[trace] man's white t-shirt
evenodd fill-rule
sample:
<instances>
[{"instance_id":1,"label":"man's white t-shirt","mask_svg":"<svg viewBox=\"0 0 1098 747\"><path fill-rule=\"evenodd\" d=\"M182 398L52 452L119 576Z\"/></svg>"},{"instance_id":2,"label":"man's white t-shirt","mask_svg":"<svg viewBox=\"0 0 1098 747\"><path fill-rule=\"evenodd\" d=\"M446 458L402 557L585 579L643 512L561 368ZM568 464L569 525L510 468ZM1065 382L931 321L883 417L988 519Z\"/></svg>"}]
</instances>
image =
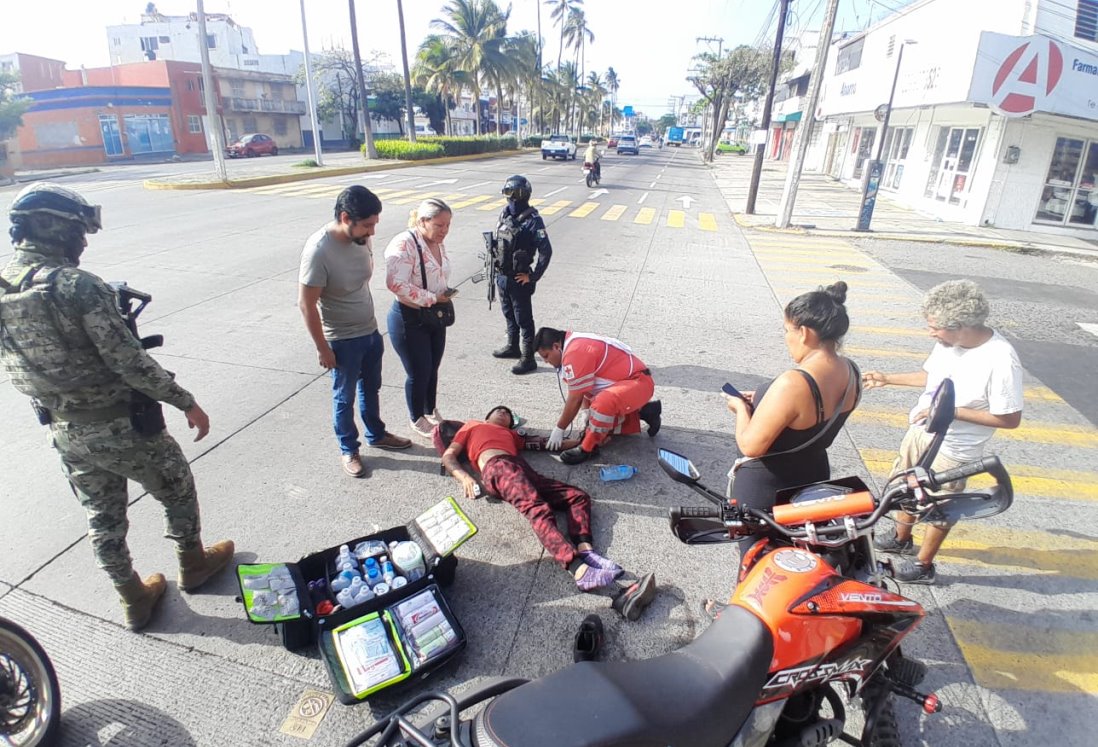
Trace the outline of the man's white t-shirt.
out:
<instances>
[{"instance_id":1,"label":"man's white t-shirt","mask_svg":"<svg viewBox=\"0 0 1098 747\"><path fill-rule=\"evenodd\" d=\"M955 406L986 411L994 415L1005 415L1023 410L1023 371L1016 352L1009 342L997 332L993 332L992 338L976 348L947 347L937 342L923 366L928 375L926 388L909 415L909 421L929 407L934 393L941 381L946 378L952 379L955 389ZM992 427L955 420L948 430L941 449L943 454L959 461L974 461L982 456L984 444L991 438L996 429Z\"/></svg>"}]
</instances>

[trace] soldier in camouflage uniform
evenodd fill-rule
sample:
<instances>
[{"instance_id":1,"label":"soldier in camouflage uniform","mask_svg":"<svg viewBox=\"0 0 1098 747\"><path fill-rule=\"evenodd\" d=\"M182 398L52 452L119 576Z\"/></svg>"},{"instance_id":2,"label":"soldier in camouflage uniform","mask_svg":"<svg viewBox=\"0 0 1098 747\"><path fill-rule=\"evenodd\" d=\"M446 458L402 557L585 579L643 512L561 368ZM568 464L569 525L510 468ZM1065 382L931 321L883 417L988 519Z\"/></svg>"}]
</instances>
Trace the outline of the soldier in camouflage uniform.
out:
<instances>
[{"instance_id":1,"label":"soldier in camouflage uniform","mask_svg":"<svg viewBox=\"0 0 1098 747\"><path fill-rule=\"evenodd\" d=\"M60 455L65 474L87 514L90 542L98 565L108 574L120 594L127 626L136 631L146 625L166 587L165 577L157 572L143 581L133 568L127 544L127 479L137 482L165 508L165 536L176 542L179 561L178 587L193 592L228 564L235 551L230 540L204 548L200 536L199 510L192 471L177 442L165 431L159 401L181 409L200 440L209 430L208 415L145 350L121 317L116 292L96 275L76 268L87 242L85 236L100 229L99 207L88 204L78 193L50 183L36 183L20 191L10 209L15 254L0 274L0 361L17 389L31 398L41 423L49 425L49 441Z\"/></svg>"}]
</instances>

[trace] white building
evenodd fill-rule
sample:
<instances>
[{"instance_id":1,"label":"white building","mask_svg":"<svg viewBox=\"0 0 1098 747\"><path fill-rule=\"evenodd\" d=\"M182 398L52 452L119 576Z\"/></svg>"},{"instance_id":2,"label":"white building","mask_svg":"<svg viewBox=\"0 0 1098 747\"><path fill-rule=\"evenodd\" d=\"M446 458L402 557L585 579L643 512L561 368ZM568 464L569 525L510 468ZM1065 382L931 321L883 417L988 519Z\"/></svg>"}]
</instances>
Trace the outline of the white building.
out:
<instances>
[{"instance_id":1,"label":"white building","mask_svg":"<svg viewBox=\"0 0 1098 747\"><path fill-rule=\"evenodd\" d=\"M965 0L921 0L857 35L832 44L820 104L817 110L807 167L857 185L870 160L876 157L881 126L873 111L887 102L894 75L898 72L893 109L884 143L881 189L910 205L949 220L1000 227L1094 237L1098 199L1098 119L1098 96L1088 96L1098 76L1098 0Z\"/></svg>"}]
</instances>

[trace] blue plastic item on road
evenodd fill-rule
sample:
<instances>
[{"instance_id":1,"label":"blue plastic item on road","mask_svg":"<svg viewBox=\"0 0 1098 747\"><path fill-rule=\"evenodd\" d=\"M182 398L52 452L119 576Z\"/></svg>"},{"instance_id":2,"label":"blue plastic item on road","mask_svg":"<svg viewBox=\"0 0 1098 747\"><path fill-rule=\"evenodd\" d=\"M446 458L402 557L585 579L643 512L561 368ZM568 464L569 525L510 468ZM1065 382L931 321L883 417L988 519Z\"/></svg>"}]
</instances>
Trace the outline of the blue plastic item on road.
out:
<instances>
[{"instance_id":1,"label":"blue plastic item on road","mask_svg":"<svg viewBox=\"0 0 1098 747\"><path fill-rule=\"evenodd\" d=\"M629 479L640 471L636 468L629 465L608 465L600 468L600 477L602 481L619 481Z\"/></svg>"}]
</instances>

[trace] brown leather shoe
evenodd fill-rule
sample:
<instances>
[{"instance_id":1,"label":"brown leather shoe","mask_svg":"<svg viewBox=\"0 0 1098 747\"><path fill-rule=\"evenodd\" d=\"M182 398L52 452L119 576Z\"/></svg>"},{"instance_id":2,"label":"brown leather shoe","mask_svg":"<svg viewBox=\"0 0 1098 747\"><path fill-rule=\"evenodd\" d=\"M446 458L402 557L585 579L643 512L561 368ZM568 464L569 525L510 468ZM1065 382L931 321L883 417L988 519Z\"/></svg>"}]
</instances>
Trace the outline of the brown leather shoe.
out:
<instances>
[{"instance_id":1,"label":"brown leather shoe","mask_svg":"<svg viewBox=\"0 0 1098 747\"><path fill-rule=\"evenodd\" d=\"M397 436L387 432L383 438L376 442L371 444L372 447L390 450L397 450L406 449L410 447L412 443L410 439Z\"/></svg>"},{"instance_id":2,"label":"brown leather shoe","mask_svg":"<svg viewBox=\"0 0 1098 747\"><path fill-rule=\"evenodd\" d=\"M357 452L349 455L342 455L342 466L344 471L353 478L364 478L366 475L366 470L360 456Z\"/></svg>"}]
</instances>

